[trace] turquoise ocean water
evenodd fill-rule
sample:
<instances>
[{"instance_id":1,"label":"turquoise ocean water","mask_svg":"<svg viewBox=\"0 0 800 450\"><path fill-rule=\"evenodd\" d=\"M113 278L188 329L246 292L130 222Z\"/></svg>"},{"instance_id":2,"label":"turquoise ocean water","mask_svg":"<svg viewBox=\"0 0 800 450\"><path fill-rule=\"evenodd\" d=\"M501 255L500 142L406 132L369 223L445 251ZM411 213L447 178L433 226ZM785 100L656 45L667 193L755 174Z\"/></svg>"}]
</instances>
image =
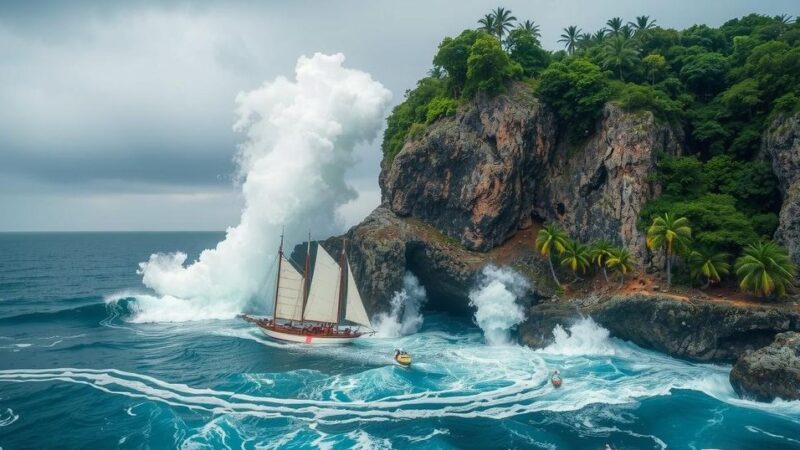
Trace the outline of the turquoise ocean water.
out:
<instances>
[{"instance_id":1,"label":"turquoise ocean water","mask_svg":"<svg viewBox=\"0 0 800 450\"><path fill-rule=\"evenodd\" d=\"M275 344L247 323L237 320L166 323L135 323L130 320L136 292L145 293L135 269L155 251L186 250L190 260L222 238L221 233L72 233L26 234L0 233L0 449L82 448L478 448L602 449L607 444L617 449L783 449L800 448L800 402L754 403L737 399L727 381L730 366L691 364L612 339L588 318L558 332L557 342L546 349L487 345L480 329L468 318L424 310L424 324L417 333L397 338L369 338L344 348ZM391 351L400 345L413 354L415 365L408 370L392 364ZM558 366L566 382L556 391L548 383L548 372Z\"/></svg>"}]
</instances>

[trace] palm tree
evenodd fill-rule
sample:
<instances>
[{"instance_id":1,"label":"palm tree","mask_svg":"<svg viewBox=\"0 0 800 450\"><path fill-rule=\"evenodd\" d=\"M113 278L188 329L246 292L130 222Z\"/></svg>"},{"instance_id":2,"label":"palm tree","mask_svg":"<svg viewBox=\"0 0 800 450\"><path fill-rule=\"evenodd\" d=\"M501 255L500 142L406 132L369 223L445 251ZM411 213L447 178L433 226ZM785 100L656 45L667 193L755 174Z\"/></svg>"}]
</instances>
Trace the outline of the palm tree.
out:
<instances>
[{"instance_id":1,"label":"palm tree","mask_svg":"<svg viewBox=\"0 0 800 450\"><path fill-rule=\"evenodd\" d=\"M655 27L655 20L650 20L649 16L645 15L641 16L637 16L635 21L627 23L636 31L634 32L638 35L641 32L651 29Z\"/></svg>"},{"instance_id":2,"label":"palm tree","mask_svg":"<svg viewBox=\"0 0 800 450\"><path fill-rule=\"evenodd\" d=\"M519 24L517 28L528 32L532 35L537 38L537 39L541 37L540 29L539 25L534 22L536 21L530 20L526 20Z\"/></svg>"},{"instance_id":3,"label":"palm tree","mask_svg":"<svg viewBox=\"0 0 800 450\"><path fill-rule=\"evenodd\" d=\"M552 262L553 250L560 255L564 253L566 245L568 239L564 231L552 224L546 226L539 231L536 241L536 247L542 256L547 258L554 281L560 287L560 283L556 276Z\"/></svg>"},{"instance_id":4,"label":"palm tree","mask_svg":"<svg viewBox=\"0 0 800 450\"><path fill-rule=\"evenodd\" d=\"M610 18L606 23L608 32L612 35L617 35L621 29L623 25L622 19L618 17Z\"/></svg>"},{"instance_id":5,"label":"palm tree","mask_svg":"<svg viewBox=\"0 0 800 450\"><path fill-rule=\"evenodd\" d=\"M595 43L599 44L603 43L606 37L606 31L605 29L601 29L596 32L595 33L592 37Z\"/></svg>"},{"instance_id":6,"label":"palm tree","mask_svg":"<svg viewBox=\"0 0 800 450\"><path fill-rule=\"evenodd\" d=\"M496 29L495 20L495 16L491 14L487 14L477 22L482 25L479 29L491 35L495 35Z\"/></svg>"},{"instance_id":7,"label":"palm tree","mask_svg":"<svg viewBox=\"0 0 800 450\"><path fill-rule=\"evenodd\" d=\"M590 251L589 247L575 240L567 240L563 254L562 253L561 265L569 267L573 272L575 276L575 281L579 280L578 272L585 273L590 264Z\"/></svg>"},{"instance_id":8,"label":"palm tree","mask_svg":"<svg viewBox=\"0 0 800 450\"><path fill-rule=\"evenodd\" d=\"M513 23L518 19L510 13L512 12L501 7L498 7L490 13L494 16L495 34L502 42L503 35L507 32L513 29Z\"/></svg>"},{"instance_id":9,"label":"palm tree","mask_svg":"<svg viewBox=\"0 0 800 450\"><path fill-rule=\"evenodd\" d=\"M703 288L707 288L712 282L719 282L722 275L726 275L729 273L730 265L728 261L730 254L723 252L714 252L713 249L705 247L699 247L691 251L688 257L688 262L691 274L693 278L701 279L701 277L705 278L706 282Z\"/></svg>"},{"instance_id":10,"label":"palm tree","mask_svg":"<svg viewBox=\"0 0 800 450\"><path fill-rule=\"evenodd\" d=\"M786 293L788 287L792 285L797 269L795 265L789 258L785 250L772 242L756 242L747 246L743 250L743 255L737 259L735 266L736 273L740 281L740 289L765 297L775 294L779 297L783 297Z\"/></svg>"},{"instance_id":11,"label":"palm tree","mask_svg":"<svg viewBox=\"0 0 800 450\"><path fill-rule=\"evenodd\" d=\"M685 248L691 238L691 229L688 219L684 217L674 218L670 213L665 213L664 215L655 217L651 225L647 230L646 243L648 248L652 250L663 247L665 252L667 279L667 290L671 285L671 271L672 257L675 251Z\"/></svg>"},{"instance_id":12,"label":"palm tree","mask_svg":"<svg viewBox=\"0 0 800 450\"><path fill-rule=\"evenodd\" d=\"M570 55L573 54L578 42L579 37L581 33L581 29L575 26L570 26L563 29L564 32L558 42L563 42L567 51Z\"/></svg>"},{"instance_id":13,"label":"palm tree","mask_svg":"<svg viewBox=\"0 0 800 450\"><path fill-rule=\"evenodd\" d=\"M780 30L779 34L782 35L790 25L794 22L796 22L791 15L782 14L774 17L777 22Z\"/></svg>"},{"instance_id":14,"label":"palm tree","mask_svg":"<svg viewBox=\"0 0 800 450\"><path fill-rule=\"evenodd\" d=\"M618 247L614 247L609 250L609 255L606 261L606 267L613 272L618 272L620 275L620 287L624 287L624 275L634 270L634 263L633 258L629 251L625 248Z\"/></svg>"},{"instance_id":15,"label":"palm tree","mask_svg":"<svg viewBox=\"0 0 800 450\"><path fill-rule=\"evenodd\" d=\"M603 58L601 62L604 68L608 69L612 68L616 68L620 79L624 81L623 72L623 68L633 66L639 54L632 48L631 41L626 39L621 35L616 35L606 41L603 48Z\"/></svg>"},{"instance_id":16,"label":"palm tree","mask_svg":"<svg viewBox=\"0 0 800 450\"><path fill-rule=\"evenodd\" d=\"M630 25L625 24L620 30L618 34L620 36L627 40L631 39L633 37L634 33L633 29L630 26Z\"/></svg>"},{"instance_id":17,"label":"palm tree","mask_svg":"<svg viewBox=\"0 0 800 450\"><path fill-rule=\"evenodd\" d=\"M607 273L606 263L611 251L615 247L609 242L604 240L594 241L591 247L591 261L601 269L607 284L609 281Z\"/></svg>"},{"instance_id":18,"label":"palm tree","mask_svg":"<svg viewBox=\"0 0 800 450\"><path fill-rule=\"evenodd\" d=\"M585 49L591 46L592 42L592 35L589 33L583 33L578 37L577 46L577 47L581 49Z\"/></svg>"}]
</instances>

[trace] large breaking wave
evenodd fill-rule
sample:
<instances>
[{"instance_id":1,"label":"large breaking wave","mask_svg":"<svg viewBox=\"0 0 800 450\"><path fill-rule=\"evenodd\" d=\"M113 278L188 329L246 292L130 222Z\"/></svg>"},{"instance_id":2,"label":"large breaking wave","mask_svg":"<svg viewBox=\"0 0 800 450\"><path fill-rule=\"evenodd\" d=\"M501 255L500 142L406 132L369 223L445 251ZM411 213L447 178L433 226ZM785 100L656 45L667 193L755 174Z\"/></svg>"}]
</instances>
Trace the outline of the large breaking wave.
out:
<instances>
[{"instance_id":1,"label":"large breaking wave","mask_svg":"<svg viewBox=\"0 0 800 450\"><path fill-rule=\"evenodd\" d=\"M131 307L135 322L178 321L231 318L244 309L250 300L270 291L269 269L274 260L282 227L286 228L289 240L299 240L309 228L315 236L327 236L337 231L337 208L356 198L356 193L346 182L345 173L353 162L352 152L357 143L373 140L381 126L383 115L391 96L389 91L367 73L345 67L343 54L327 55L317 53L313 57L299 57L293 81L282 76L252 91L240 93L236 99L236 121L233 128L247 135L236 157L245 205L238 225L227 230L226 237L215 248L204 250L196 261L189 263L184 252L154 254L138 267L143 283L157 295L137 296Z\"/></svg>"}]
</instances>

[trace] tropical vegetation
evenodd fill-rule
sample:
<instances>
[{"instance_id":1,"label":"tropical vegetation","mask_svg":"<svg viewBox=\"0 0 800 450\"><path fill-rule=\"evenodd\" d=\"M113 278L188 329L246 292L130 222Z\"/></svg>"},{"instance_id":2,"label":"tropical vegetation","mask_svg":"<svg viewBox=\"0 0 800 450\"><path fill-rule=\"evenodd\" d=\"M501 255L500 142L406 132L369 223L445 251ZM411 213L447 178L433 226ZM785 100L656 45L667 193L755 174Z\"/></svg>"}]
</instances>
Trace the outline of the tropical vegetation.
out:
<instances>
[{"instance_id":1,"label":"tropical vegetation","mask_svg":"<svg viewBox=\"0 0 800 450\"><path fill-rule=\"evenodd\" d=\"M655 217L647 231L646 242L649 249L656 252L663 252L667 282L667 290L671 288L673 264L677 256L682 257L682 268L692 280L699 280L703 289L720 284L724 277L731 273L730 253L717 251L693 239L691 225L687 217L674 217L667 213L662 216ZM619 286L623 288L626 275L636 270L636 260L627 248L602 240L586 243L571 239L562 228L554 224L547 224L538 233L535 245L540 254L547 259L553 279L557 286L561 287L552 260L557 257L561 265L573 273L575 282L580 281L580 275L599 268L605 280L609 284L608 272L619 275ZM756 240L741 248L742 255L736 260L735 271L742 291L765 297L783 297L792 289L797 272L797 268L784 249L773 242Z\"/></svg>"},{"instance_id":2,"label":"tropical vegetation","mask_svg":"<svg viewBox=\"0 0 800 450\"><path fill-rule=\"evenodd\" d=\"M589 246L586 245L574 240L567 240L562 255L561 264L569 268L574 273L575 281L579 280L578 273L585 273L590 266L591 253Z\"/></svg>"},{"instance_id":3,"label":"tropical vegetation","mask_svg":"<svg viewBox=\"0 0 800 450\"><path fill-rule=\"evenodd\" d=\"M779 297L786 295L787 290L791 287L796 273L796 267L790 260L785 250L771 242L756 242L745 247L742 256L738 258L735 265L741 288L756 295L764 297L775 295Z\"/></svg>"},{"instance_id":4,"label":"tropical vegetation","mask_svg":"<svg viewBox=\"0 0 800 450\"><path fill-rule=\"evenodd\" d=\"M513 83L525 83L556 116L557 138L566 140L570 150L595 133L604 110L610 103L632 114L651 114L654 120L673 128L683 141L684 155L660 154L651 181L661 186L660 195L646 203L640 213L639 227L657 261L663 261L668 287L700 281L705 288L722 283L729 274L740 277L742 289L758 294L781 295L792 283L782 283L786 275L768 264L760 275L746 275L753 266L754 250L771 238L777 228L781 197L776 179L761 149L762 135L777 115L800 112L800 24L793 17L752 14L727 21L717 28L699 24L680 30L664 27L654 18L644 15L632 18L614 17L599 22L596 30L585 30L575 25L559 24L558 50L544 49L540 40L544 24L499 6L474 22L470 28L442 40L433 56L432 67L388 117L382 145L385 160L391 161L409 139L416 139L430 124L457 113L460 107L478 96L503 95ZM554 262L570 269L576 277L595 269L624 276L634 268L634 256L609 248L598 249L591 243L579 243L584 247L570 247L570 240L561 230L549 228L537 240L537 249L548 260L554 281L559 283ZM575 250L588 258L588 266ZM750 264L739 263L746 256Z\"/></svg>"},{"instance_id":5,"label":"tropical vegetation","mask_svg":"<svg viewBox=\"0 0 800 450\"><path fill-rule=\"evenodd\" d=\"M667 288L671 287L671 269L673 257L676 251L680 251L686 249L691 238L691 230L688 219L684 217L673 217L668 212L663 215L655 217L651 226L647 229L646 242L648 248L652 250L664 248L665 266L667 278Z\"/></svg>"},{"instance_id":6,"label":"tropical vegetation","mask_svg":"<svg viewBox=\"0 0 800 450\"><path fill-rule=\"evenodd\" d=\"M688 257L688 262L692 278L697 279L703 279L705 283L703 287L707 288L714 283L719 283L724 275L728 275L730 268L729 260L730 254L723 252L717 252L707 247L701 246L690 251Z\"/></svg>"},{"instance_id":7,"label":"tropical vegetation","mask_svg":"<svg viewBox=\"0 0 800 450\"><path fill-rule=\"evenodd\" d=\"M624 280L626 274L633 271L635 267L634 260L628 249L621 247L615 247L610 250L608 259L606 261L606 265L612 273L618 273L620 277L620 287L624 286Z\"/></svg>"},{"instance_id":8,"label":"tropical vegetation","mask_svg":"<svg viewBox=\"0 0 800 450\"><path fill-rule=\"evenodd\" d=\"M552 260L556 253L561 256L565 251L568 238L565 232L557 226L551 224L544 227L539 231L536 241L536 247L540 254L547 259L553 279L558 287L560 283L556 275Z\"/></svg>"}]
</instances>

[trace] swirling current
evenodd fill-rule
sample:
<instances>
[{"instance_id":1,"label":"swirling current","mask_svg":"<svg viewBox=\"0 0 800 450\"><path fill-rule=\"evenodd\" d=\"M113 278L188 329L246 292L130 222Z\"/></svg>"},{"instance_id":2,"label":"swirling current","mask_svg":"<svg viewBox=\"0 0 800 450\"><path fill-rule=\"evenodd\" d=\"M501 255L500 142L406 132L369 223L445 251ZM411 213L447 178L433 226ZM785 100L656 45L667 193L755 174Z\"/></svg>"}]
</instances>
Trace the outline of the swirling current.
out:
<instances>
[{"instance_id":1,"label":"swirling current","mask_svg":"<svg viewBox=\"0 0 800 450\"><path fill-rule=\"evenodd\" d=\"M710 448L739 449L800 448L800 402L756 403L738 399L728 383L729 366L688 363L612 338L588 317L555 332L555 344L536 350L512 344L488 345L482 330L468 317L451 316L444 312L424 311L422 327L415 333L399 337L372 337L342 348L287 345L270 341L249 324L236 319L167 323L139 323L135 319L137 297L144 295L134 268L153 251L175 247L194 255L220 239L219 233L69 233L61 234L0 234L0 447L4 449L35 448L486 448L602 449L606 444L616 449ZM415 363L409 370L392 364L392 349L401 346L413 354ZM552 369L560 368L565 385L556 391L547 380Z\"/></svg>"}]
</instances>

